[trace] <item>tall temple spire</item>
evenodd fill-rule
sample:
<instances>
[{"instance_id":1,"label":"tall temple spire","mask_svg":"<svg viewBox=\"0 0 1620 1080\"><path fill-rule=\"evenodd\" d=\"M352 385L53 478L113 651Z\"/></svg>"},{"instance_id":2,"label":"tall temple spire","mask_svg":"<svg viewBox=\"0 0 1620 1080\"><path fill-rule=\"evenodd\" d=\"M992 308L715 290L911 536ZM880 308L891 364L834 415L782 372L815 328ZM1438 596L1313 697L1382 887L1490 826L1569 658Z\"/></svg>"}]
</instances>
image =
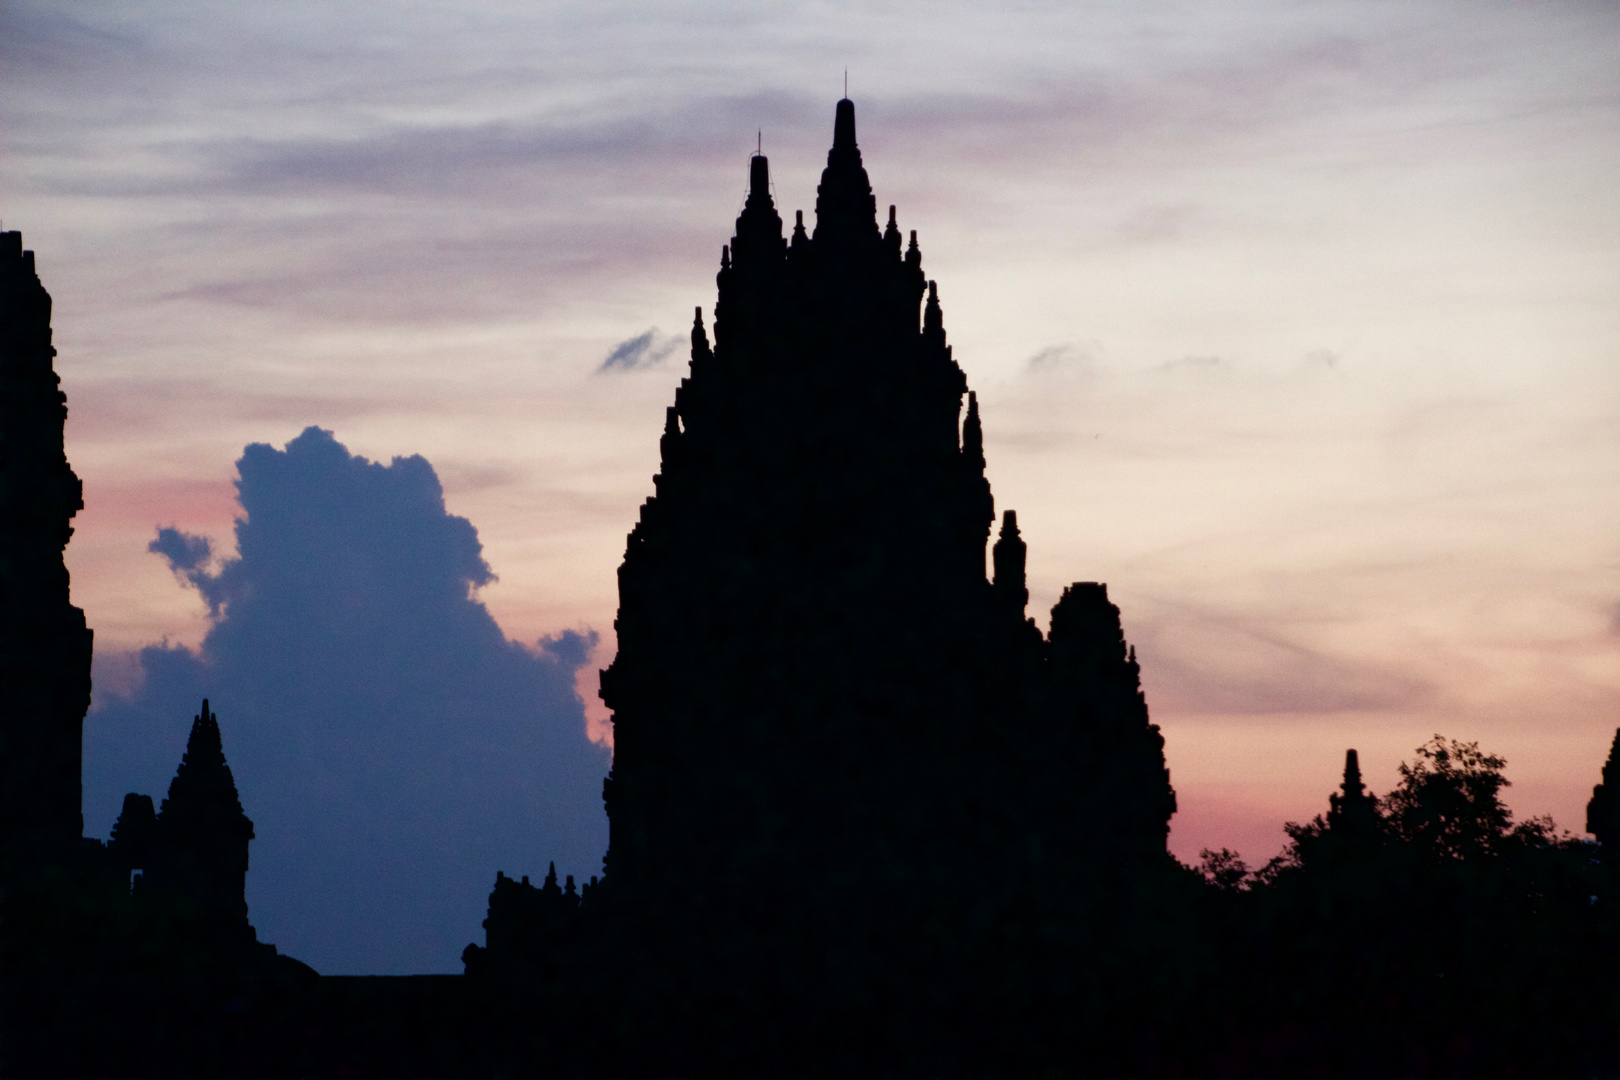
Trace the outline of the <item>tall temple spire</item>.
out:
<instances>
[{"instance_id":1,"label":"tall temple spire","mask_svg":"<svg viewBox=\"0 0 1620 1080\"><path fill-rule=\"evenodd\" d=\"M858 163L859 154L856 144L856 135L854 105L852 101L846 97L836 103L834 139L832 153L836 154L841 151L847 154L854 154Z\"/></svg>"},{"instance_id":2,"label":"tall temple spire","mask_svg":"<svg viewBox=\"0 0 1620 1080\"><path fill-rule=\"evenodd\" d=\"M749 192L742 212L736 222L736 232L731 249L733 258L738 266L743 267L758 263L768 263L780 257L785 247L782 220L777 212L771 195L768 159L761 153L750 158L749 175Z\"/></svg>"},{"instance_id":3,"label":"tall temple spire","mask_svg":"<svg viewBox=\"0 0 1620 1080\"><path fill-rule=\"evenodd\" d=\"M814 239L830 238L843 243L878 235L875 198L856 143L854 103L845 97L836 104L834 138L819 187L816 206L817 220Z\"/></svg>"},{"instance_id":4,"label":"tall temple spire","mask_svg":"<svg viewBox=\"0 0 1620 1080\"><path fill-rule=\"evenodd\" d=\"M750 183L749 198L750 202L758 198L770 199L768 159L763 154L755 154L750 161Z\"/></svg>"}]
</instances>

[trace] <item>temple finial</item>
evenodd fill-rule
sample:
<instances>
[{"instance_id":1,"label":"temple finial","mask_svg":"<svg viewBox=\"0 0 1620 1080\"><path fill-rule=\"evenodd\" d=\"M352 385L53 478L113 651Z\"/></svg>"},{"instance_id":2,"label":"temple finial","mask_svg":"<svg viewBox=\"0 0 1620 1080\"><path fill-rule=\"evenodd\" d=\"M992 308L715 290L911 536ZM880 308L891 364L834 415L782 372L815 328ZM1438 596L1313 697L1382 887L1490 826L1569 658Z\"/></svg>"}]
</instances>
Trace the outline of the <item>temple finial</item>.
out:
<instances>
[{"instance_id":1,"label":"temple finial","mask_svg":"<svg viewBox=\"0 0 1620 1080\"><path fill-rule=\"evenodd\" d=\"M846 97L836 104L833 150L856 150L856 135L854 103Z\"/></svg>"},{"instance_id":2,"label":"temple finial","mask_svg":"<svg viewBox=\"0 0 1620 1080\"><path fill-rule=\"evenodd\" d=\"M203 698L200 713L195 718L188 742L188 753L194 750L204 750L222 753L222 742L216 716L210 712L209 699Z\"/></svg>"},{"instance_id":3,"label":"temple finial","mask_svg":"<svg viewBox=\"0 0 1620 1080\"><path fill-rule=\"evenodd\" d=\"M815 239L831 238L836 246L878 239L880 235L875 199L856 141L854 102L846 98L836 102L834 137L817 191Z\"/></svg>"},{"instance_id":4,"label":"temple finial","mask_svg":"<svg viewBox=\"0 0 1620 1080\"><path fill-rule=\"evenodd\" d=\"M768 158L760 152L750 157L748 191L743 209L736 222L736 231L732 246L732 257L735 265L752 273L780 258L785 248L781 219L776 210L772 199ZM758 146L762 147L762 134L757 133Z\"/></svg>"},{"instance_id":5,"label":"temple finial","mask_svg":"<svg viewBox=\"0 0 1620 1080\"><path fill-rule=\"evenodd\" d=\"M750 160L750 201L759 197L769 198L769 182L768 159L761 154L757 154Z\"/></svg>"}]
</instances>

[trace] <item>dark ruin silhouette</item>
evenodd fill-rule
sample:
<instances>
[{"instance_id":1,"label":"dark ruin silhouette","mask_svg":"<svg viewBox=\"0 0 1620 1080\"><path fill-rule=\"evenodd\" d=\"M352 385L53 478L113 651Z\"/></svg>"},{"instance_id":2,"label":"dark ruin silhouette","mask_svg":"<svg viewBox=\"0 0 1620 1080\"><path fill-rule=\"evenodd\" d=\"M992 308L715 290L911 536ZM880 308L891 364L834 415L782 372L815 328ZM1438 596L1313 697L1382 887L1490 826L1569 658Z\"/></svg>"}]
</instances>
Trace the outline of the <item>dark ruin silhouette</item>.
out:
<instances>
[{"instance_id":1,"label":"dark ruin silhouette","mask_svg":"<svg viewBox=\"0 0 1620 1080\"><path fill-rule=\"evenodd\" d=\"M243 893L254 826L239 798L216 716L204 700L165 799L131 792L107 843L82 836L79 768L92 642L61 561L81 492L63 452L64 399L51 363L50 302L16 233L0 234L0 580L4 593L0 737L0 1069L13 1076L1352 1076L1620 1076L1620 732L1588 809L1589 842L1507 812L1502 759L1436 735L1382 798L1370 793L1354 749L1323 816L1288 827L1289 849L1258 871L1223 849L1185 868L1165 848L1176 797L1117 608L1097 582L1065 588L1043 635L1027 612L1026 547L1011 509L996 524L978 403L947 344L940 294L891 206L884 226L856 141L854 104L842 99L811 226L783 226L762 154L750 160L747 200L721 257L712 341L697 311L689 371L665 416L660 468L620 566L619 653L600 681L615 721L615 760L603 787L612 838L600 877L494 878L482 943L467 946L463 977L325 978L256 939Z\"/></svg>"},{"instance_id":2,"label":"dark ruin silhouette","mask_svg":"<svg viewBox=\"0 0 1620 1080\"><path fill-rule=\"evenodd\" d=\"M35 273L33 252L23 250L20 232L0 233L0 522L0 798L0 976L0 1007L12 1018L39 1000L41 1021L57 1017L75 988L60 981L56 965L21 932L71 934L80 916L82 719L89 705L92 636L81 610L72 606L63 552L72 533L71 520L83 505L81 484L66 460L63 437L67 408L53 365L50 298Z\"/></svg>"}]
</instances>

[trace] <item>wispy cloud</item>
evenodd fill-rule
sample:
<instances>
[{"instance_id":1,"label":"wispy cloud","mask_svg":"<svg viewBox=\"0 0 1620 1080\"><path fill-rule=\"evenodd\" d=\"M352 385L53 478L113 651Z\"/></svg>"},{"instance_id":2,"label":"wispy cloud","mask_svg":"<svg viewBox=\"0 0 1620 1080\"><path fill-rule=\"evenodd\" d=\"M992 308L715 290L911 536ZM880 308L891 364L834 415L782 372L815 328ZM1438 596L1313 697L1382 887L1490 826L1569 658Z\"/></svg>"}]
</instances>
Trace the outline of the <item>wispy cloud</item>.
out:
<instances>
[{"instance_id":1,"label":"wispy cloud","mask_svg":"<svg viewBox=\"0 0 1620 1080\"><path fill-rule=\"evenodd\" d=\"M641 334L621 342L612 348L597 370L601 373L624 372L643 370L657 366L672 354L681 343L679 338L664 335L656 328L651 328Z\"/></svg>"},{"instance_id":2,"label":"wispy cloud","mask_svg":"<svg viewBox=\"0 0 1620 1080\"><path fill-rule=\"evenodd\" d=\"M1341 652L1312 645L1290 634L1280 613L1222 613L1178 603L1139 620L1138 647L1147 671L1153 699L1161 709L1180 715L1313 716L1421 710L1435 692L1431 678L1420 673L1420 666L1356 659Z\"/></svg>"},{"instance_id":3,"label":"wispy cloud","mask_svg":"<svg viewBox=\"0 0 1620 1080\"><path fill-rule=\"evenodd\" d=\"M1032 374L1075 373L1086 373L1092 370L1102 352L1101 344L1097 342L1082 343L1068 342L1044 347L1031 356L1026 363L1027 370Z\"/></svg>"}]
</instances>

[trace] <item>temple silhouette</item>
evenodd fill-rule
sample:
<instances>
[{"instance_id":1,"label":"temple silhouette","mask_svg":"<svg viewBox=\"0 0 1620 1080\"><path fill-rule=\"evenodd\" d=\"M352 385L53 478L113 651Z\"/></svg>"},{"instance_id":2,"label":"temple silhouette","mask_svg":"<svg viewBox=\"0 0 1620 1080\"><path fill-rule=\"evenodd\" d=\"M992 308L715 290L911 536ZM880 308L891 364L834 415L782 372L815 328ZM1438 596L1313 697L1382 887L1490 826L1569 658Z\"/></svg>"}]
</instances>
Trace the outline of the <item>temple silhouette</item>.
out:
<instances>
[{"instance_id":1,"label":"temple silhouette","mask_svg":"<svg viewBox=\"0 0 1620 1080\"><path fill-rule=\"evenodd\" d=\"M1506 810L1502 759L1439 736L1422 745L1386 796L1369 793L1354 749L1323 816L1288 827L1290 848L1261 869L1224 850L1186 868L1165 847L1176 798L1118 610L1099 582L1069 585L1042 633L1027 612L1026 550L1013 509L995 515L978 403L947 341L940 293L891 205L881 221L848 100L840 101L810 225L780 217L763 154L750 159L747 200L721 256L711 335L697 309L689 368L665 417L659 473L629 537L619 575L618 654L600 684L615 721L615 759L602 789L612 834L602 873L586 881L495 877L482 942L468 945L462 977L326 978L257 939L243 894L255 828L237 793L216 715L204 700L165 798L131 792L107 843L83 836L80 795L82 721L89 703L91 633L70 597L62 556L82 494L62 448L66 403L53 368L49 299L16 232L0 236L0 1069L10 1076L1359 1076L1620 1076L1620 732L1588 809L1589 842Z\"/></svg>"},{"instance_id":2,"label":"temple silhouette","mask_svg":"<svg viewBox=\"0 0 1620 1080\"><path fill-rule=\"evenodd\" d=\"M712 346L696 315L690 369L667 412L656 488L630 535L620 575L617 658L602 676L602 699L614 711L615 763L605 791L611 831L606 882L680 981L734 962L727 984L856 1016L926 973L953 982L948 954L984 947L1007 921L1056 918L1101 877L1126 878L1163 869L1174 796L1115 607L1097 583L1065 590L1044 637L1026 616L1025 545L1008 510L985 575L993 512L978 405L948 345L937 286L926 278L915 231L904 244L893 206L883 227L856 141L854 104L842 100L810 230L800 214L789 236L772 201L766 157L751 159L748 199L721 259Z\"/></svg>"}]
</instances>

